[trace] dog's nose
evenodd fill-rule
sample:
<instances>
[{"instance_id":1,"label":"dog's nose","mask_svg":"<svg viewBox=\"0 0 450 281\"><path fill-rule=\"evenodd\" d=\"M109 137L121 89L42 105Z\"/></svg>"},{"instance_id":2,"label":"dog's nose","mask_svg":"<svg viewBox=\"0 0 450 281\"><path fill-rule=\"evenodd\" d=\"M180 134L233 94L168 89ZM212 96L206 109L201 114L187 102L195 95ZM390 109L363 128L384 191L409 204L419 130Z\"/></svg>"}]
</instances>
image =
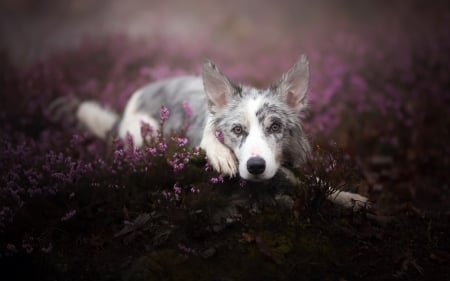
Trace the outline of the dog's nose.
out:
<instances>
[{"instance_id":1,"label":"dog's nose","mask_svg":"<svg viewBox=\"0 0 450 281\"><path fill-rule=\"evenodd\" d=\"M247 168L248 172L254 175L258 175L264 172L266 164L264 159L260 157L251 157L247 162Z\"/></svg>"}]
</instances>

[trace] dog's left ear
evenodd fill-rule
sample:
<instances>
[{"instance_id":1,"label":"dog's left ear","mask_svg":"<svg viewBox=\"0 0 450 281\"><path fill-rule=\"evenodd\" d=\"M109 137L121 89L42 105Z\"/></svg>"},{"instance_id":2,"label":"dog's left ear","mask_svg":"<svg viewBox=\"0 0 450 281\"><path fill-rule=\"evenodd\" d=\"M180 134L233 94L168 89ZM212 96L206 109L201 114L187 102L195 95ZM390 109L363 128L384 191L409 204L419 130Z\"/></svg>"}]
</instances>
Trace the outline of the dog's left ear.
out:
<instances>
[{"instance_id":1,"label":"dog's left ear","mask_svg":"<svg viewBox=\"0 0 450 281\"><path fill-rule=\"evenodd\" d=\"M309 84L309 63L306 55L301 55L300 59L296 63L289 71L284 74L280 80L277 85L277 92L282 96L283 96L287 104L296 110L300 111L307 106L307 92Z\"/></svg>"},{"instance_id":2,"label":"dog's left ear","mask_svg":"<svg viewBox=\"0 0 450 281\"><path fill-rule=\"evenodd\" d=\"M205 93L206 93L210 106L214 106L215 108L220 109L224 107L231 99L235 91L235 87L225 75L217 68L215 64L208 60L203 64L203 71L202 75Z\"/></svg>"}]
</instances>

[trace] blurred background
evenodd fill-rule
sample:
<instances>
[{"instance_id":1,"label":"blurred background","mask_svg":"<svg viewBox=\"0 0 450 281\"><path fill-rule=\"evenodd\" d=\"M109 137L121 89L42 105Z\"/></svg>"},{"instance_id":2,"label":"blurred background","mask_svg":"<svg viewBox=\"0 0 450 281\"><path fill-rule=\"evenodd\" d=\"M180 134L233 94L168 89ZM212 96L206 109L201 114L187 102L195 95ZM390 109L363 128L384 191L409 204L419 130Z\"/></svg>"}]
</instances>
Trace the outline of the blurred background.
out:
<instances>
[{"instance_id":1,"label":"blurred background","mask_svg":"<svg viewBox=\"0 0 450 281\"><path fill-rule=\"evenodd\" d=\"M131 0L127 1L113 0L67 0L63 1L41 0L5 0L0 3L0 23L1 47L8 52L15 62L26 63L45 58L49 54L61 49L77 47L82 39L90 38L100 39L109 34L125 34L130 37L148 41L155 40L155 35L168 37L181 41L194 41L205 38L212 43L231 48L238 54L240 49L254 48L272 50L278 46L300 41L306 41L319 36L326 37L346 29L362 29L369 33L374 25L384 22L384 28L389 29L389 22L401 16L404 32L415 33L417 28L433 28L433 24L443 24L448 18L448 1L434 1L433 6L420 1L394 1L396 2L347 0L341 1L303 1L287 0L279 1L257 0L241 1L237 0L223 1L187 0L161 1ZM405 17L409 10L420 11L420 17Z\"/></svg>"}]
</instances>

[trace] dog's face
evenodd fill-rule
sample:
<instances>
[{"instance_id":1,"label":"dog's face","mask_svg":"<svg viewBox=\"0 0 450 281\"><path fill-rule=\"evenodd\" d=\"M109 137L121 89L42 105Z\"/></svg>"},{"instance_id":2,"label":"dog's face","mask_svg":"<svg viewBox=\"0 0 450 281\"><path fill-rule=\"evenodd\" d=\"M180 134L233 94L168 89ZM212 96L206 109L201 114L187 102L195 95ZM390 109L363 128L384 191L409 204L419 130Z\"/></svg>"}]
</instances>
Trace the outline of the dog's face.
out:
<instances>
[{"instance_id":1,"label":"dog's face","mask_svg":"<svg viewBox=\"0 0 450 281\"><path fill-rule=\"evenodd\" d=\"M309 70L307 58L304 56L276 83L268 89L262 90L244 86L237 86L222 74L212 62L205 63L203 70L203 78L205 91L208 98L210 112L213 117L215 128L223 134L223 143L232 150L239 162L239 173L241 177L247 180L257 181L271 179L282 165L292 165L296 166L304 162L309 153L309 145L301 126L300 113L306 106L306 95L309 79Z\"/></svg>"}]
</instances>

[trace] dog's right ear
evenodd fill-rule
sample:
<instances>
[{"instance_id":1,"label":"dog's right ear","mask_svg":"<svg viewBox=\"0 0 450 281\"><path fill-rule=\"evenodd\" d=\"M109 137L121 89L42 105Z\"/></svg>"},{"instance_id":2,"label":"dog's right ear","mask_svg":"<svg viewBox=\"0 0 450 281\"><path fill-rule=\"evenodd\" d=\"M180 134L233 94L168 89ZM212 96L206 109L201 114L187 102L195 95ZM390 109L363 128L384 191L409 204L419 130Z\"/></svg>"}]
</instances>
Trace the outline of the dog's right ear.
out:
<instances>
[{"instance_id":1,"label":"dog's right ear","mask_svg":"<svg viewBox=\"0 0 450 281\"><path fill-rule=\"evenodd\" d=\"M277 88L279 93L285 100L288 105L297 110L300 111L307 106L307 92L309 84L310 77L309 70L309 63L306 55L302 55L293 67L289 71L284 74L278 83Z\"/></svg>"},{"instance_id":2,"label":"dog's right ear","mask_svg":"<svg viewBox=\"0 0 450 281\"><path fill-rule=\"evenodd\" d=\"M227 77L221 73L219 69L215 66L216 65L207 59L203 65L203 75L202 73L204 88L205 92L208 98L208 103L210 107L214 106L219 109L224 107L228 103L232 96L235 90L235 86L231 83Z\"/></svg>"}]
</instances>

